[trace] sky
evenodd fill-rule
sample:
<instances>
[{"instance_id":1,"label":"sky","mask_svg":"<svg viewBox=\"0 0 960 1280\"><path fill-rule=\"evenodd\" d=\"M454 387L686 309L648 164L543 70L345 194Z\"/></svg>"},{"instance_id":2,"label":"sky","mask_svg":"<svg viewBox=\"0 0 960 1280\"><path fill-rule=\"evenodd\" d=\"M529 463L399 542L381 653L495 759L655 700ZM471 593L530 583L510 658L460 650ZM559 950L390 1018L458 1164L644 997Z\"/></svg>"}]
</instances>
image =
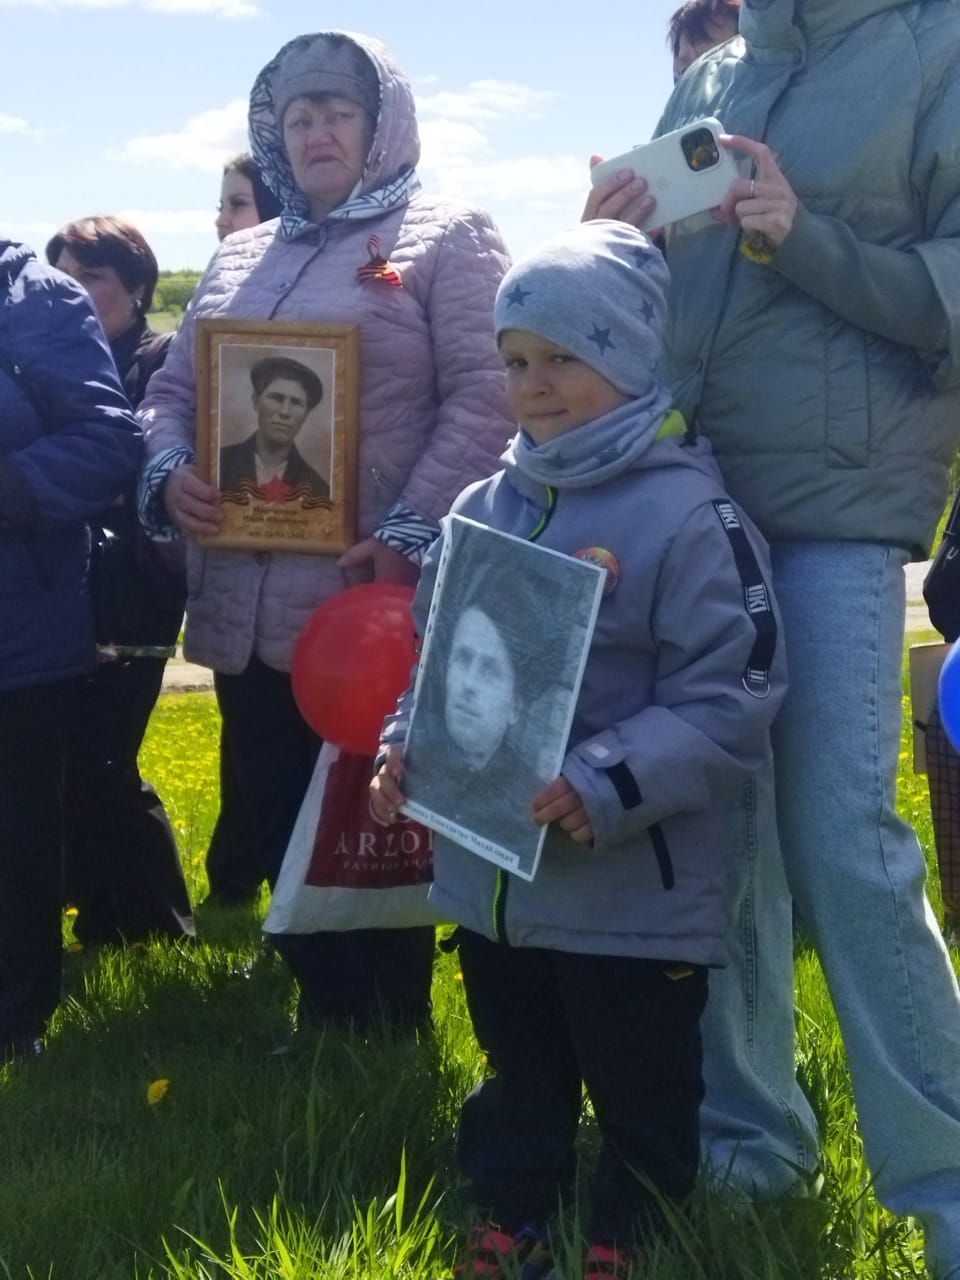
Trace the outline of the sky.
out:
<instances>
[{"instance_id":1,"label":"sky","mask_svg":"<svg viewBox=\"0 0 960 1280\"><path fill-rule=\"evenodd\" d=\"M474 0L472 4L386 0L336 0L324 6L293 0L0 0L0 45L4 51L0 89L0 237L27 241L39 251L63 222L94 213L121 213L144 232L164 269L203 268L216 246L213 221L223 160L246 146L246 99L256 74L286 41L304 32L341 27L374 35L389 45L415 88L423 153L419 170L424 189L484 207L493 214L515 256L577 219L586 193L589 154L614 155L649 138L673 83L665 27L679 0L609 0L599 9L565 0Z\"/></svg>"}]
</instances>

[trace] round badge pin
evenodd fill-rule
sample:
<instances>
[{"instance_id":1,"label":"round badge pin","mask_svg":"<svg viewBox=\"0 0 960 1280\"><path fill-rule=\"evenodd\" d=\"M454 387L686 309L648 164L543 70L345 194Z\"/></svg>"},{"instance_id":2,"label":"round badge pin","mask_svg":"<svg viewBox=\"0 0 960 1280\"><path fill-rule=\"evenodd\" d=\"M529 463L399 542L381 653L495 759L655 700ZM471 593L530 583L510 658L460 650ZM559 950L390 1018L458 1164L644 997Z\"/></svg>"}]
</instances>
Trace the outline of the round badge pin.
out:
<instances>
[{"instance_id":1,"label":"round badge pin","mask_svg":"<svg viewBox=\"0 0 960 1280\"><path fill-rule=\"evenodd\" d=\"M589 547L578 551L574 553L575 558L597 565L606 570L606 576L603 588L603 595L608 596L615 590L620 578L620 567L616 557L607 549L600 547Z\"/></svg>"}]
</instances>

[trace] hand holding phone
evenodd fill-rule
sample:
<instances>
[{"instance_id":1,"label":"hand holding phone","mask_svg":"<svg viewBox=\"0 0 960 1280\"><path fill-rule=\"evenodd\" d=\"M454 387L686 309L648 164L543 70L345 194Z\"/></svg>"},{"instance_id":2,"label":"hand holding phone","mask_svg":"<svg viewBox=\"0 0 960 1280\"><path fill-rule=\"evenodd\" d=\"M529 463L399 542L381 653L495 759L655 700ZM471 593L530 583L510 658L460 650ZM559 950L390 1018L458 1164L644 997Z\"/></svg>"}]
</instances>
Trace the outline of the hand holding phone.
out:
<instances>
[{"instance_id":1,"label":"hand holding phone","mask_svg":"<svg viewBox=\"0 0 960 1280\"><path fill-rule=\"evenodd\" d=\"M717 119L708 116L621 155L594 165L591 171L591 183L595 187L622 171L629 171L647 183L647 194L655 199L656 205L650 213L636 224L642 229L651 226L664 226L720 205L731 184L739 175L735 161L719 141L724 128Z\"/></svg>"}]
</instances>

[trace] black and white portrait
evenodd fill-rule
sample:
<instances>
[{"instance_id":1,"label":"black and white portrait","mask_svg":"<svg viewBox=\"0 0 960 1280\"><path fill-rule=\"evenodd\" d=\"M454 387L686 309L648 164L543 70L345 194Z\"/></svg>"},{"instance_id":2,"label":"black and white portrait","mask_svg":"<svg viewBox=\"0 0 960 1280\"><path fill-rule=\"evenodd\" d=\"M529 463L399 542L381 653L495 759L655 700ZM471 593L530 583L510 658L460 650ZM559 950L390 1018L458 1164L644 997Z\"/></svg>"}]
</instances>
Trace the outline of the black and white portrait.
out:
<instances>
[{"instance_id":1,"label":"black and white portrait","mask_svg":"<svg viewBox=\"0 0 960 1280\"><path fill-rule=\"evenodd\" d=\"M197 321L197 473L220 491L221 522L216 533L201 536L202 544L274 552L340 554L357 541L358 400L360 375L359 327L355 325L324 325L303 321L243 320L215 317Z\"/></svg>"},{"instance_id":2,"label":"black and white portrait","mask_svg":"<svg viewBox=\"0 0 960 1280\"><path fill-rule=\"evenodd\" d=\"M220 347L221 426L217 484L224 494L253 494L268 501L287 502L324 500L332 497L334 372L333 352L295 347L261 347L240 344Z\"/></svg>"},{"instance_id":3,"label":"black and white portrait","mask_svg":"<svg viewBox=\"0 0 960 1280\"><path fill-rule=\"evenodd\" d=\"M471 850L531 880L539 859L544 832L532 822L532 801L560 770L603 581L602 569L457 517L451 521L425 635L405 762L404 784L410 813Z\"/></svg>"}]
</instances>

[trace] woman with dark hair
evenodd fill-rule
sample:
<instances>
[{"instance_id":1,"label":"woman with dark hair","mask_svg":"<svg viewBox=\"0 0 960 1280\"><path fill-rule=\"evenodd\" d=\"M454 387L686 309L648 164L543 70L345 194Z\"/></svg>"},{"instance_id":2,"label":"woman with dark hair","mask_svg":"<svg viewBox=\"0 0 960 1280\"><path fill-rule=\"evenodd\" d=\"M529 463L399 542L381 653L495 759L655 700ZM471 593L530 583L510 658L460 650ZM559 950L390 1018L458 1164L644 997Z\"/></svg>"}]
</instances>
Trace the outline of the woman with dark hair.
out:
<instances>
[{"instance_id":1,"label":"woman with dark hair","mask_svg":"<svg viewBox=\"0 0 960 1280\"><path fill-rule=\"evenodd\" d=\"M150 543L138 526L132 481L126 493L92 522L93 544L92 575L99 664L81 683L75 713L69 725L66 778L66 897L78 910L73 932L83 944L137 940L156 933L176 937L193 934L191 910L174 834L159 796L139 773L137 756L160 689L166 659L173 654L182 619L185 593L179 560ZM85 287L97 312L125 390L135 408L143 397L151 374L162 364L172 335L153 333L146 319L158 279L157 260L140 231L117 217L95 216L67 224L47 243L47 260Z\"/></svg>"},{"instance_id":2,"label":"woman with dark hair","mask_svg":"<svg viewBox=\"0 0 960 1280\"><path fill-rule=\"evenodd\" d=\"M227 161L223 170L220 198L215 225L219 241L235 231L250 228L280 215L282 204L264 182L259 167L250 152L242 152Z\"/></svg>"},{"instance_id":3,"label":"woman with dark hair","mask_svg":"<svg viewBox=\"0 0 960 1280\"><path fill-rule=\"evenodd\" d=\"M668 25L668 43L673 55L674 81L678 80L690 65L704 53L735 36L738 31L740 0L687 0L673 14Z\"/></svg>"},{"instance_id":4,"label":"woman with dark hair","mask_svg":"<svg viewBox=\"0 0 960 1280\"><path fill-rule=\"evenodd\" d=\"M289 675L295 642L314 609L352 582L412 582L455 493L492 470L509 433L500 366L489 316L507 256L498 232L484 212L421 192L416 170L420 151L412 89L387 50L375 39L328 30L294 39L259 73L250 98L250 131L255 158L284 207L280 219L227 237L211 264L142 410L150 455L141 483L141 518L156 537L186 534L188 586L186 648L189 658L212 667L223 720L223 768L231 784L223 793L240 813L221 813L206 864L215 896L247 897L276 876L316 759L318 743L296 708ZM341 557L230 549L197 541L217 532L222 515L218 489L197 474L195 325L211 318L357 324L360 336L357 493L358 543ZM375 1021L382 1007L396 1022L421 1024L428 1018L433 941L431 930L380 930L286 938L279 943L301 981L302 1012L317 1020ZM219 838L225 829L248 833L243 846Z\"/></svg>"}]
</instances>

